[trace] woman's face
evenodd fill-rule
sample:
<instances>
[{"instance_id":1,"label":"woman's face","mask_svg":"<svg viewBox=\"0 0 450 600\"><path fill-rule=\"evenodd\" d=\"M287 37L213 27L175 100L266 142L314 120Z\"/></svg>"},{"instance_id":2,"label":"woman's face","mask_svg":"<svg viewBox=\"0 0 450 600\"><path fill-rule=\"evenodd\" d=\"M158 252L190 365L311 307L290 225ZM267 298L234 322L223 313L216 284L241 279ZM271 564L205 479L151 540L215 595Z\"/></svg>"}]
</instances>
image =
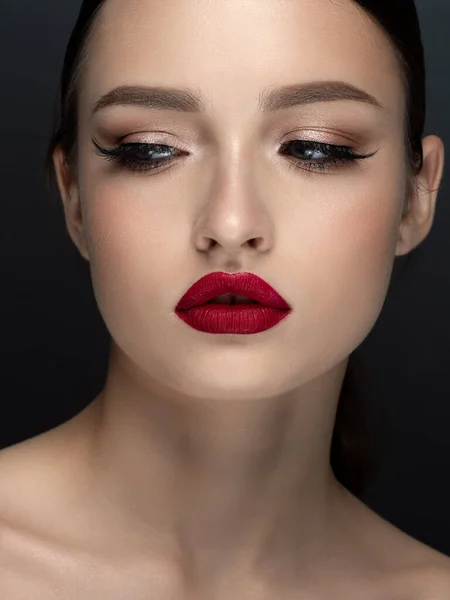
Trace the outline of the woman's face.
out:
<instances>
[{"instance_id":1,"label":"woman's face","mask_svg":"<svg viewBox=\"0 0 450 600\"><path fill-rule=\"evenodd\" d=\"M158 384L198 398L262 398L296 390L341 363L368 336L382 308L391 275L405 191L404 92L394 53L385 37L353 1L347 0L107 0L97 21L81 83L79 134L79 191L94 288L99 308L115 344L147 385ZM212 271L252 271L270 283L291 305L294 311L273 329L254 335L214 335L193 330L173 312L180 298L197 279ZM189 88L203 97L204 113L159 109L143 105L111 105L93 112L100 98L120 86ZM309 101L274 111L261 111L258 103L274 88L329 81L345 82L373 96L381 106L353 99ZM152 171L133 172L98 155L91 138L107 149L131 142L162 144L182 152L170 162ZM326 170L307 171L308 152L280 152L283 143L297 139L350 147L357 154L376 153L366 160L328 165ZM319 151L311 156L317 163L325 156ZM255 237L259 244L247 244Z\"/></svg>"}]
</instances>

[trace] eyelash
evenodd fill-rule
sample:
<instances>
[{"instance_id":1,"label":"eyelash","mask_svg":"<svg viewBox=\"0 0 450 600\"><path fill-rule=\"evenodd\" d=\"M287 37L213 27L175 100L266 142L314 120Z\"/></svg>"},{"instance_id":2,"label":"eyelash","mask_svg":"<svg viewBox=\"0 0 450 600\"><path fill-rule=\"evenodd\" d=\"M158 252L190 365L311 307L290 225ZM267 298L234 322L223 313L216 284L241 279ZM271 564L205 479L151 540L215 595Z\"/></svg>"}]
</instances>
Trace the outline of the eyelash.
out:
<instances>
[{"instance_id":1,"label":"eyelash","mask_svg":"<svg viewBox=\"0 0 450 600\"><path fill-rule=\"evenodd\" d=\"M282 144L281 148L285 149L293 146L299 148L299 152L311 151L325 154L325 158L317 159L300 159L294 158L291 167L314 172L326 172L347 164L353 164L360 160L372 157L376 152L364 155L354 153L350 147L335 145L303 140L291 140ZM102 148L95 139L92 139L97 154L127 170L137 172L159 171L161 167L171 162L173 158L154 159L150 162L147 160L136 158L136 154L140 153L147 154L153 152L157 154L166 152L170 150L174 150L173 154L179 156L185 153L167 145L161 144L137 143L121 144L115 148L111 149Z\"/></svg>"}]
</instances>

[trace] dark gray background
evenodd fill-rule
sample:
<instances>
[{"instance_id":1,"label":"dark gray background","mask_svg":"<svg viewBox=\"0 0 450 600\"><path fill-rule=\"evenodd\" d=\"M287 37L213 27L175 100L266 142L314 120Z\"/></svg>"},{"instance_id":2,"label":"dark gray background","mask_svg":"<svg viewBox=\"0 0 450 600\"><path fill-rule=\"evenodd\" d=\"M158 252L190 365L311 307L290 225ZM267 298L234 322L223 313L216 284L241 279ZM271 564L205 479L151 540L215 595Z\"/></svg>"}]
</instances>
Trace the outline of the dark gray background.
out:
<instances>
[{"instance_id":1,"label":"dark gray background","mask_svg":"<svg viewBox=\"0 0 450 600\"><path fill-rule=\"evenodd\" d=\"M43 164L51 128L53 106L65 47L79 8L79 0L0 0L0 140L1 213L0 224L1 298L0 447L6 447L54 427L82 410L102 388L107 364L109 337L97 308L92 289L88 263L81 258L66 232L59 200L46 190ZM393 279L383 311L375 327L359 350L369 372L364 384L367 391L375 388L385 419L377 434L382 442L381 473L362 499L382 516L416 538L450 556L450 395L449 391L450 333L449 189L446 175L438 199L436 220L428 239L414 252L411 262L403 269L403 259L397 259ZM450 133L450 48L448 44L449 0L422 0L418 2L428 65L428 115L425 134L437 133L446 143Z\"/></svg>"}]
</instances>

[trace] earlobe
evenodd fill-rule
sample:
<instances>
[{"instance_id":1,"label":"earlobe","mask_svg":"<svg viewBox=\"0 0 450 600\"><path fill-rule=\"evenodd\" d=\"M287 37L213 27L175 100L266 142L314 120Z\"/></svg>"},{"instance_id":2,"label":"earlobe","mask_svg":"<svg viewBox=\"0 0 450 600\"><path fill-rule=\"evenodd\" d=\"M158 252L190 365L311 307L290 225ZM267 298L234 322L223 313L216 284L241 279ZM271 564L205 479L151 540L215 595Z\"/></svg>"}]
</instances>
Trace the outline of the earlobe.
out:
<instances>
[{"instance_id":1,"label":"earlobe","mask_svg":"<svg viewBox=\"0 0 450 600\"><path fill-rule=\"evenodd\" d=\"M434 221L437 197L444 170L445 154L443 141L437 136L432 135L422 139L423 155L423 167L411 184L408 200L408 209L402 217L397 245L396 256L407 254L425 240L431 229Z\"/></svg>"},{"instance_id":2,"label":"earlobe","mask_svg":"<svg viewBox=\"0 0 450 600\"><path fill-rule=\"evenodd\" d=\"M68 231L71 238L84 258L89 261L89 257L84 230L84 225L77 183L72 170L66 161L65 156L61 148L59 147L53 152L53 160L57 183L63 205L66 225Z\"/></svg>"}]
</instances>

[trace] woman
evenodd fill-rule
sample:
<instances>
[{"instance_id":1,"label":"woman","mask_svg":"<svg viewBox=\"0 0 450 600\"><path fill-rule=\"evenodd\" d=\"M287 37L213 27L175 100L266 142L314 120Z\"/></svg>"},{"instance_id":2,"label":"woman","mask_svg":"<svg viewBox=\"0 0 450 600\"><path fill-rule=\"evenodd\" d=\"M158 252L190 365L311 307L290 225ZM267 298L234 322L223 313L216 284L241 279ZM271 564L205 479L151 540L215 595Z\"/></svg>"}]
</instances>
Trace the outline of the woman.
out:
<instances>
[{"instance_id":1,"label":"woman","mask_svg":"<svg viewBox=\"0 0 450 600\"><path fill-rule=\"evenodd\" d=\"M431 228L444 164L444 145L436 135L422 138L425 109L423 52L414 1L312 0L288 2L277 0L108 0L84 2L66 54L61 91L61 113L50 148L69 234L90 267L97 304L113 339L105 388L80 415L52 430L1 452L2 584L5 598L183 599L320 599L409 600L450 598L449 558L405 534L369 509L336 478L329 462L332 434L349 357L373 328L384 303L395 257L408 254L425 239Z\"/></svg>"}]
</instances>

